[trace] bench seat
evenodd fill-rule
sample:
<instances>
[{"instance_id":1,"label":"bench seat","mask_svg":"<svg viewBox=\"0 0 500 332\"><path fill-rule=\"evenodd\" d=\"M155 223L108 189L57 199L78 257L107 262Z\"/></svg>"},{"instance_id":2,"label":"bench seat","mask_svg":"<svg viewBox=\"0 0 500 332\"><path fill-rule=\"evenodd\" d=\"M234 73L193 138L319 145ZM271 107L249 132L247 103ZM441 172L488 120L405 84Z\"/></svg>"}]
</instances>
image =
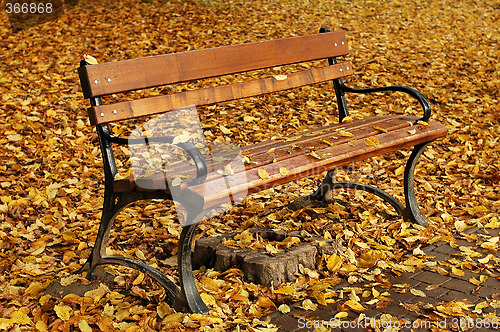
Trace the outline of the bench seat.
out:
<instances>
[{"instance_id":1,"label":"bench seat","mask_svg":"<svg viewBox=\"0 0 500 332\"><path fill-rule=\"evenodd\" d=\"M194 204L203 209L208 209L226 202L228 198L235 201L253 193L306 176L318 174L333 168L346 165L354 161L359 160L412 146L442 137L447 131L446 127L432 120L427 124L416 124L417 116L389 115L387 116L371 116L345 123L334 124L292 135L247 146L241 148L241 155L230 151L212 155L211 170L203 184L189 186L187 182L196 174L194 167L187 162L177 163L166 169L164 173L153 174L138 181L133 177L114 181L114 191L119 192L162 190L166 187L169 192L175 191L175 197L180 197L181 203ZM185 180L178 186L168 185L167 181L175 176L182 176ZM251 163L244 163L240 160L231 160L235 155L246 156ZM221 175L229 162L234 175ZM269 176L262 176L258 170L264 170Z\"/></svg>"},{"instance_id":2,"label":"bench seat","mask_svg":"<svg viewBox=\"0 0 500 332\"><path fill-rule=\"evenodd\" d=\"M105 188L101 222L92 252L78 273L84 273L90 280L103 274L102 265L120 265L141 271L159 283L165 289L170 305L177 310L204 313L210 311L197 290L191 259L192 246L197 225L209 213L222 204L223 210L236 204L248 195L305 177L326 173L316 191L297 200L325 200L328 191L338 188L362 190L376 195L392 205L399 215L406 220L426 226L427 221L418 204L414 186L414 175L418 159L428 144L447 133L446 127L431 120L431 104L418 90L401 85L364 88L352 88L345 85L343 79L356 73L351 63L342 58L349 54L345 33L323 27L318 34L293 37L102 63L90 58L82 61L78 70L83 94L90 102L88 113L91 125L95 125L102 156ZM116 137L111 126L120 121L134 126L137 120L156 115L280 92L332 81L335 92L339 123L318 128L245 146L223 146L228 150L208 153L206 148L199 149L200 142L186 141L179 136L145 137L148 131L141 129L144 136ZM158 269L134 258L108 255L106 249L115 218L130 203L152 199L165 199L180 203L186 210L178 214L182 227L177 251L179 286ZM403 183L405 204L377 187L360 183L333 181L334 169L357 161L410 147L414 147L405 166ZM347 105L346 94L365 94L378 92L403 93L413 98L422 108L422 117L397 114L385 116L373 116L352 120ZM155 158L149 158L150 143L173 144L190 157L166 165L156 173L142 178L139 174L119 180L113 146L137 145L140 157L130 158L132 171L149 172L160 164ZM166 86L170 92L143 96L127 92L153 89ZM189 89L184 84L199 83L199 89ZM321 66L316 60L327 60L328 66ZM247 77L247 73L257 71L259 75ZM178 158L177 152L165 158ZM242 73L242 78L232 76Z\"/></svg>"}]
</instances>

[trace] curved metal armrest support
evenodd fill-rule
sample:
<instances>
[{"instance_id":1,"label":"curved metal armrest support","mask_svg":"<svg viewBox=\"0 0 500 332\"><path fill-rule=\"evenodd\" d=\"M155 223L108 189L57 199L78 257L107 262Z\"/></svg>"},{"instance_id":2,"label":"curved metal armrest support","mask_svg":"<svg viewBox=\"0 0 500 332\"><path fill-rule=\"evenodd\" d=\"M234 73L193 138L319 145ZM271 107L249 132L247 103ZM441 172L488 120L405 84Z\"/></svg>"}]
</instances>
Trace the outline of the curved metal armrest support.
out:
<instances>
[{"instance_id":1,"label":"curved metal armrest support","mask_svg":"<svg viewBox=\"0 0 500 332\"><path fill-rule=\"evenodd\" d=\"M200 184L204 182L207 176L208 170L205 158L197 147L191 142L184 142L180 143L174 144L184 150L192 159L195 165L197 172L196 178L191 180L188 185L193 185ZM113 143L121 145L141 144L148 143L164 143L173 144L174 137L172 136L157 137L145 138L138 138L132 139L128 138L124 138L113 136L105 132L104 135L107 140Z\"/></svg>"},{"instance_id":2,"label":"curved metal armrest support","mask_svg":"<svg viewBox=\"0 0 500 332\"><path fill-rule=\"evenodd\" d=\"M406 93L415 98L419 102L423 109L424 115L417 121L423 121L427 122L429 120L431 113L431 109L429 101L425 97L425 96L418 91L416 89L404 86L390 86L371 88L363 88L361 89L348 87L342 82L340 82L341 88L344 92L361 93L367 93L389 91L395 91L402 92Z\"/></svg>"}]
</instances>

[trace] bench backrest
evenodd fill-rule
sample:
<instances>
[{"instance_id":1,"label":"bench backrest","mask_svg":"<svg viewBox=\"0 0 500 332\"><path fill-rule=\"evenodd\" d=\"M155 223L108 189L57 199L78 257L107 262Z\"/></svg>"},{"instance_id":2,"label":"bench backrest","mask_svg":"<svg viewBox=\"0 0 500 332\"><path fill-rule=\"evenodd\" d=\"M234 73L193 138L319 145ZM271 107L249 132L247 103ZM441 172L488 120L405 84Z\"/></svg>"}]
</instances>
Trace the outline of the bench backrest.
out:
<instances>
[{"instance_id":1,"label":"bench backrest","mask_svg":"<svg viewBox=\"0 0 500 332\"><path fill-rule=\"evenodd\" d=\"M214 77L273 67L342 56L349 53L344 31L335 31L310 35L183 52L100 64L79 66L79 75L85 98L95 98L113 94ZM194 105L199 106L260 95L307 85L343 77L352 73L352 68L349 61L328 66L312 68L287 75L278 75L249 81L218 86L110 104L92 106L88 111L92 124L96 125L155 114Z\"/></svg>"}]
</instances>

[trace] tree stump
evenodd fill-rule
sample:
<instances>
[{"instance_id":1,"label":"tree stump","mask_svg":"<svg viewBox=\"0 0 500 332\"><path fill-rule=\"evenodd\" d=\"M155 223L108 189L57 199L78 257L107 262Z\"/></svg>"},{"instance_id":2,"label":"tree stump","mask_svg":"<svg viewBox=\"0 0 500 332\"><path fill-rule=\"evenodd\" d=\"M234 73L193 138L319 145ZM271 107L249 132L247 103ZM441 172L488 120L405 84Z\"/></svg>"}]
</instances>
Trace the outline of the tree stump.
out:
<instances>
[{"instance_id":1,"label":"tree stump","mask_svg":"<svg viewBox=\"0 0 500 332\"><path fill-rule=\"evenodd\" d=\"M283 283L296 281L299 265L311 269L315 269L316 255L320 253L332 253L337 251L336 241L317 238L302 239L300 243L273 255L270 254L263 249L255 250L248 248L237 249L226 247L223 243L223 238L230 239L239 233L229 233L217 237L203 238L196 241L193 257L193 265L195 269L203 266L220 271L224 271L234 267L242 270L246 281L260 284L266 286L274 285L276 287ZM271 241L282 241L289 236L301 237L297 234L271 230L263 228L257 228L249 231L253 234L257 233L264 239ZM323 246L318 245L319 241L323 242Z\"/></svg>"}]
</instances>

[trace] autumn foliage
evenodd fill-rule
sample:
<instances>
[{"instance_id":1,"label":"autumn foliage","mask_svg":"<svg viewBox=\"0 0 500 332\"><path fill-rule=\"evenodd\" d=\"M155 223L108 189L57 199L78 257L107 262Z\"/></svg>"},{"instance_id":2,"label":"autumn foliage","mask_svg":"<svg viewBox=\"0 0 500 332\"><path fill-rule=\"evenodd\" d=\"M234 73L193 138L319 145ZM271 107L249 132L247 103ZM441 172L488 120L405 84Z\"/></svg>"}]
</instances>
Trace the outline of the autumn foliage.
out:
<instances>
[{"instance_id":1,"label":"autumn foliage","mask_svg":"<svg viewBox=\"0 0 500 332\"><path fill-rule=\"evenodd\" d=\"M286 313L290 305L297 302L310 311L329 303L337 303L341 318L346 311L361 313L368 308L385 305L393 293L404 291L386 282L385 272L400 274L428 267L442 274L460 274L467 269L478 274L471 282L475 285L500 276L499 243L500 186L499 32L500 8L497 1L450 1L369 0L251 1L246 0L81 1L70 7L61 16L24 30L12 31L6 13L0 14L0 87L1 95L0 146L0 331L87 331L222 330L275 331L265 320L265 315L276 310ZM54 278L69 284L82 282L72 275L84 262L96 237L103 197L103 177L99 149L94 128L89 125L76 70L85 53L102 62L283 37L316 33L321 26L346 30L355 74L345 80L349 86L364 87L402 84L417 88L432 101L433 118L449 127L449 136L432 144L420 160L416 177L417 197L430 223L427 228L403 222L389 205L371 195L358 192L335 192L331 203L290 212L285 206L293 199L312 192L322 178L305 179L246 198L240 206L201 225L200 236L243 230L261 225L342 242L345 252L318 257L316 270L303 268L296 281L272 288L246 282L237 268L221 272L203 268L195 272L203 298L213 310L206 316L175 312L165 301L163 290L136 271L114 268L112 288L103 285L81 296L69 295L61 299L42 292ZM332 83L239 103L199 109L208 140L245 143L271 138L277 132L292 132L337 121ZM117 219L109 245L110 252L138 258L157 266L177 280L175 254L180 229L171 205L156 201L151 205L137 204L125 210ZM337 178L374 184L401 199L404 163L410 151L388 154L337 172ZM397 113L420 114L418 105L397 92L393 95L346 96L353 116ZM479 305L444 303L429 309L441 317L498 317L499 297ZM439 241L454 243L458 237L471 242L462 259L439 260L425 255L421 248ZM270 242L244 234L231 245L252 245L272 253L295 243ZM371 280L377 287L346 291L332 290L341 281ZM472 226L485 231L482 235L463 233ZM419 290L408 289L413 295L422 296ZM489 252L485 255L475 251L476 247Z\"/></svg>"}]
</instances>

